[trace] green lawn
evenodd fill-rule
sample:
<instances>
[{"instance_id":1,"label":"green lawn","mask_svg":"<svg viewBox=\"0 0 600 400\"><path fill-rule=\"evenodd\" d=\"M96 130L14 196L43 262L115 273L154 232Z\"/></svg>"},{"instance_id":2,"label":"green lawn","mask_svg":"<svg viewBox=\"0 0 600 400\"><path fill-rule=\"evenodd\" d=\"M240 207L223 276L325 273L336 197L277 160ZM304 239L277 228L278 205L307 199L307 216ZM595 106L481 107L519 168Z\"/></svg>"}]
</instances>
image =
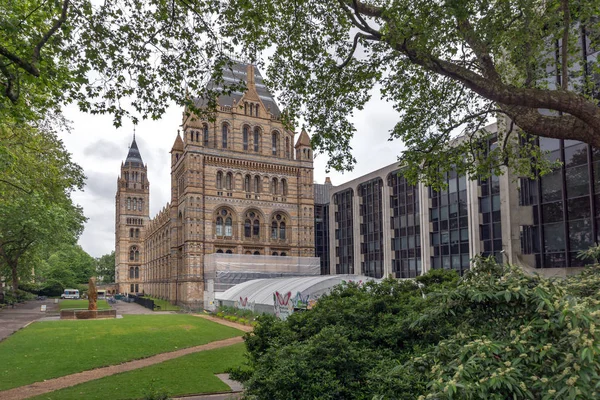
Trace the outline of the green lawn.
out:
<instances>
[{"instance_id":1,"label":"green lawn","mask_svg":"<svg viewBox=\"0 0 600 400\"><path fill-rule=\"evenodd\" d=\"M59 400L78 399L142 399L151 387L155 390L165 392L172 396L201 393L209 393L229 391L229 387L217 378L215 374L224 372L227 368L241 365L244 360L244 343L239 343L228 347L196 353L148 367L92 381L36 397L33 399Z\"/></svg>"},{"instance_id":2,"label":"green lawn","mask_svg":"<svg viewBox=\"0 0 600 400\"><path fill-rule=\"evenodd\" d=\"M145 298L152 299L156 305L160 306L160 309L154 310L157 311L180 311L181 309L179 306L171 304L171 303L165 300L155 298L148 296L144 296Z\"/></svg>"},{"instance_id":3,"label":"green lawn","mask_svg":"<svg viewBox=\"0 0 600 400\"><path fill-rule=\"evenodd\" d=\"M157 354L242 335L242 331L189 315L126 315L121 319L87 320L37 322L17 332L0 343L0 389L3 390L99 367L116 364Z\"/></svg>"},{"instance_id":4,"label":"green lawn","mask_svg":"<svg viewBox=\"0 0 600 400\"><path fill-rule=\"evenodd\" d=\"M66 300L61 300L59 304L60 310L67 309L88 309L88 300L81 299L79 300L68 299ZM110 305L108 304L106 300L97 300L97 310L106 309L111 309Z\"/></svg>"}]
</instances>

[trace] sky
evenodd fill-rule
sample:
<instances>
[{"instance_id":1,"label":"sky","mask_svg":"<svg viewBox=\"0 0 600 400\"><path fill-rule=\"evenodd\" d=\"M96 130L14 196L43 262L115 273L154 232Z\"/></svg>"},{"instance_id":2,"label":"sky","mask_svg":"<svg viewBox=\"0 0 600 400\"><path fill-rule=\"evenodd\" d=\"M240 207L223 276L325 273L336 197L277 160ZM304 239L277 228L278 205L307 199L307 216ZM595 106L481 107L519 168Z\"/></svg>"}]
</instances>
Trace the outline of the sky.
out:
<instances>
[{"instance_id":1,"label":"sky","mask_svg":"<svg viewBox=\"0 0 600 400\"><path fill-rule=\"evenodd\" d=\"M59 134L71 156L83 168L87 178L85 189L72 195L74 202L82 206L88 219L79 243L86 252L95 257L114 251L115 239L115 198L121 163L125 160L134 130L133 124L126 120L119 129L113 127L111 116L99 116L82 113L74 105L64 110L65 116L72 121L72 132ZM353 171L342 173L332 171L326 173L325 168L328 157L324 154L317 155L314 161L314 183L324 183L326 175L330 177L335 187L365 174L396 162L404 147L400 141L388 141L390 131L399 118L391 105L382 100L379 91L375 87L372 98L362 111L356 111L352 120L358 129L351 143L356 163ZM154 217L170 200L170 151L181 123L182 108L174 106L169 108L163 118L157 121L142 121L135 127L136 139L143 161L147 165L150 184L150 218Z\"/></svg>"}]
</instances>

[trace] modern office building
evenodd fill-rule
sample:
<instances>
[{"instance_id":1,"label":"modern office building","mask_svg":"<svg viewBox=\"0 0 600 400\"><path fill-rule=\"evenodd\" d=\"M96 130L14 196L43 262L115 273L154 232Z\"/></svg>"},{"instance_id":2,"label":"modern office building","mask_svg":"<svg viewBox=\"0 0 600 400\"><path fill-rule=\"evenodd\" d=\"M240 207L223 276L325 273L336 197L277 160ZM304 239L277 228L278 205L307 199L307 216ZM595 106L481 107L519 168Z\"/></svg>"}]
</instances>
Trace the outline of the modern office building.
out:
<instances>
[{"instance_id":1,"label":"modern office building","mask_svg":"<svg viewBox=\"0 0 600 400\"><path fill-rule=\"evenodd\" d=\"M548 158L561 160L563 165L547 175L534 180L517 176L505 168L501 176L493 175L486 179L471 180L451 172L447 174L447 189L437 192L421 183L411 186L402 175L400 167L395 163L343 184L329 189L329 265L331 274L359 274L379 278L390 275L399 278L413 278L431 269L453 269L462 274L470 265L470 260L477 255L494 256L499 260L521 265L528 269L546 275L566 275L577 271L585 264L576 254L600 240L600 152L583 143L541 138L539 144L543 150L549 150ZM496 123L485 128L490 133L489 148L495 147Z\"/></svg>"}]
</instances>

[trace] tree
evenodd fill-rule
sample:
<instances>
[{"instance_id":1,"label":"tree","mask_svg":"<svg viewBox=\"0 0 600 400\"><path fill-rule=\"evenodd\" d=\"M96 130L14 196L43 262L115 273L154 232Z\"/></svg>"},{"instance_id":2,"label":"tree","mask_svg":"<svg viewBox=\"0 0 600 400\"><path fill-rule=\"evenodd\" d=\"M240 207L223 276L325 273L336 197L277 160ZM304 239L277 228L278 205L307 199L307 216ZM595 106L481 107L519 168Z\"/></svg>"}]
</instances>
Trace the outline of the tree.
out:
<instances>
[{"instance_id":1,"label":"tree","mask_svg":"<svg viewBox=\"0 0 600 400\"><path fill-rule=\"evenodd\" d=\"M593 398L597 396L597 383L600 379L600 334L596 327L600 321L600 308L597 291L586 291L586 285L597 288L600 283L600 270L596 268L565 281L526 275L518 267L499 265L491 258L476 260L474 267L459 282L456 276L424 276L416 279L423 285L424 297L414 282L386 279L380 283L368 283L361 287L350 285L334 289L332 293L319 299L315 307L305 312L292 314L285 322L270 316L261 317L253 333L244 336L249 356L247 365L232 372L234 379L242 379L249 398L303 399L324 398L349 399L432 399Z\"/></svg>"},{"instance_id":2,"label":"tree","mask_svg":"<svg viewBox=\"0 0 600 400\"><path fill-rule=\"evenodd\" d=\"M85 220L81 208L72 203L70 192L77 188L82 190L84 177L79 166L72 162L68 153L53 132L35 129L26 124L20 124L8 119L0 122L0 267L8 270L12 281L12 291L16 293L20 275L29 274L35 266L27 262L40 258L40 254L49 254L50 250L63 243L74 243L82 231Z\"/></svg>"},{"instance_id":3,"label":"tree","mask_svg":"<svg viewBox=\"0 0 600 400\"><path fill-rule=\"evenodd\" d=\"M113 251L110 253L102 256L96 259L96 275L103 280L100 281L105 284L110 283L114 283L115 279L115 252Z\"/></svg>"},{"instance_id":4,"label":"tree","mask_svg":"<svg viewBox=\"0 0 600 400\"><path fill-rule=\"evenodd\" d=\"M41 119L50 110L57 111L65 103L75 102L81 110L93 113L111 113L118 127L124 115L133 118L159 118L171 101L193 107L193 102L185 92L201 93L215 66L219 70L227 61L226 53L233 51L232 47L215 36L212 21L218 2L211 0L145 0L94 2L87 0L61 0L46 2L25 0L3 2L0 6L0 84L2 88L0 99L0 112L29 120Z\"/></svg>"},{"instance_id":5,"label":"tree","mask_svg":"<svg viewBox=\"0 0 600 400\"><path fill-rule=\"evenodd\" d=\"M580 140L600 148L600 110L597 105L598 83L594 78L600 70L598 60L592 56L582 68L580 37L583 31L591 43L587 52L597 51L600 41L599 1L593 0L581 2L564 0L484 1L463 0L439 2L424 0L397 0L393 1L349 0L330 1L308 0L293 1L272 0L268 1L230 1L224 12L224 32L251 57L264 50L273 51L266 71L272 88L281 93L280 98L292 118L301 118L316 131L311 141L316 150L330 154L329 166L338 169L350 169L355 161L351 154L350 142L355 130L348 118L369 100L371 88L379 86L383 98L391 102L400 115L389 139L402 139L407 147L402 160L410 167L406 176L430 183L438 182L442 173L454 167L460 173L489 175L491 167L497 171L501 165L508 164L526 173L532 156L546 169L538 149L525 136L520 146L517 140L508 140L516 131L512 122L529 134L552 138ZM512 121L500 135L498 149L484 154L479 148L476 133L491 116L506 116ZM468 135L462 143L451 142L460 128Z\"/></svg>"},{"instance_id":6,"label":"tree","mask_svg":"<svg viewBox=\"0 0 600 400\"><path fill-rule=\"evenodd\" d=\"M595 52L600 42L600 1L536 0L489 2L462 0L447 2L400 0L385 2L370 0L229 1L201 0L115 0L95 5L89 0L66 0L38 3L30 0L0 5L3 29L0 33L0 83L4 88L0 112L32 120L73 101L85 112L113 114L117 127L123 118L159 118L172 101L203 117L210 117L217 95L243 89L244 83L222 80L222 69L231 62L229 54L240 48L239 55L258 62L262 51L272 51L267 68L268 83L280 96L288 123L302 121L315 132L311 141L316 151L329 154L329 167L341 170L353 167L350 141L356 130L349 118L369 100L372 88L379 87L383 98L392 102L400 118L389 139L402 139L408 148L401 159L408 167L405 176L438 187L443 173L451 169L472 176L499 174L501 165L509 165L519 174L532 176L536 168L545 173L550 167L529 135L578 140L600 147L600 112L597 108L599 63L595 56L583 63L579 38L583 35L589 39L588 51ZM507 123L498 135L500 145L491 151L480 151L479 142L480 128L494 115ZM208 99L208 108L199 109L193 100L198 96ZM467 134L464 141L453 142L457 129Z\"/></svg>"}]
</instances>

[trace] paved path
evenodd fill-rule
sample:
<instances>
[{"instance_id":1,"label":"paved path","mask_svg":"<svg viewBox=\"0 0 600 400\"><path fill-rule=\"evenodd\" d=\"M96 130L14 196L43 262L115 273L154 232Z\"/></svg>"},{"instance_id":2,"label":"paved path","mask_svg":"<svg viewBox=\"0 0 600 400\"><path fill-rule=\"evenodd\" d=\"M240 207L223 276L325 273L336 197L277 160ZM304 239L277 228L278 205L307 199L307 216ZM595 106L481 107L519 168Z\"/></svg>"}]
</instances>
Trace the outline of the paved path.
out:
<instances>
[{"instance_id":1,"label":"paved path","mask_svg":"<svg viewBox=\"0 0 600 400\"><path fill-rule=\"evenodd\" d=\"M211 315L203 314L192 314L193 316L198 317L212 321L220 324L238 329L246 332L250 332L253 331L253 327L236 323L222 319L210 316Z\"/></svg>"},{"instance_id":2,"label":"paved path","mask_svg":"<svg viewBox=\"0 0 600 400\"><path fill-rule=\"evenodd\" d=\"M47 316L47 313L40 311L41 305L47 305L47 312L58 311L58 304L55 304L53 299L43 301L30 301L16 305L15 308L10 307L0 310L0 341L32 322Z\"/></svg>"},{"instance_id":3,"label":"paved path","mask_svg":"<svg viewBox=\"0 0 600 400\"><path fill-rule=\"evenodd\" d=\"M117 365L110 366L82 372L31 384L24 386L15 388L5 391L0 391L0 399L5 400L21 400L40 395L89 381L149 366L190 354L232 345L243 342L243 337L232 338L171 352L163 353L143 359L127 362Z\"/></svg>"}]
</instances>

